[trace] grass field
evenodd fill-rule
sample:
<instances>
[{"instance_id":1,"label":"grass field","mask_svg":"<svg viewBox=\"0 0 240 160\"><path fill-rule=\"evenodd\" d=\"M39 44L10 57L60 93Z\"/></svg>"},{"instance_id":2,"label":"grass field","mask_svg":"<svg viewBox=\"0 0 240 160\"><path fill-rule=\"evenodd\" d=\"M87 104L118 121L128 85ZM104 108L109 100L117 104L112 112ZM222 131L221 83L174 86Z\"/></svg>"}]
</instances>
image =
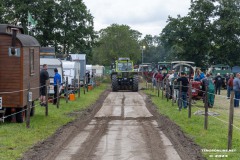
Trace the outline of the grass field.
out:
<instances>
[{"instance_id":1,"label":"grass field","mask_svg":"<svg viewBox=\"0 0 240 160\"><path fill-rule=\"evenodd\" d=\"M69 116L71 112L84 110L85 109L92 104L98 99L100 95L106 88L106 84L101 84L101 85L88 92L84 95L82 91L81 96L74 101L69 101L67 104L64 99L61 99L59 109L49 103L49 115L45 117L45 108L38 105L36 106L35 115L31 118L30 127L28 130L25 123L20 124L18 123L7 123L7 122L0 124L0 160L14 160L22 157L23 153L35 144L40 141L44 140L54 133L60 127L76 118L72 116ZM76 96L77 98L77 93Z\"/></svg>"},{"instance_id":2,"label":"grass field","mask_svg":"<svg viewBox=\"0 0 240 160\"><path fill-rule=\"evenodd\" d=\"M235 109L234 124L233 131L232 150L227 151L228 137L228 110L230 105L230 101L226 99L226 96L221 96L216 96L215 103L214 107L209 110L221 114L218 116L209 116L208 123L208 130L204 129L204 115L194 115L195 112L200 110L204 112L203 101L198 101L193 105L192 110L192 117L188 119L188 111L187 109L179 111L176 102L172 107L172 103L171 99L168 103L166 98L162 99L162 96L158 97L156 92L149 90L144 90L151 98L154 104L157 106L160 113L168 117L178 125L182 128L182 130L200 146L201 146L203 155L209 160L213 159L240 160L240 130L239 109ZM222 92L223 95L227 92Z\"/></svg>"}]
</instances>

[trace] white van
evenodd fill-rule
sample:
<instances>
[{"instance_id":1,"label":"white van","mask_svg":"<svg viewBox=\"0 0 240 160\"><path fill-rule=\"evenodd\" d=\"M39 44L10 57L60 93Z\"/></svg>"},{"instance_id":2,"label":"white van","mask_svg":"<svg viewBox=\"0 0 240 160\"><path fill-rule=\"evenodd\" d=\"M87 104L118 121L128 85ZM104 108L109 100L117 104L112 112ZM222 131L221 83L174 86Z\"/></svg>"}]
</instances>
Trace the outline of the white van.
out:
<instances>
[{"instance_id":1,"label":"white van","mask_svg":"<svg viewBox=\"0 0 240 160\"><path fill-rule=\"evenodd\" d=\"M63 77L63 70L62 61L60 59L48 58L40 58L40 69L42 69L43 64L47 64L48 68L47 70L49 74L50 81L50 85L49 94L52 95L54 94L54 77L55 73L54 72L54 68L57 68L58 70L58 72L61 76L62 83L63 85L65 82L65 81ZM62 87L62 85L59 88L59 92L61 93Z\"/></svg>"},{"instance_id":2,"label":"white van","mask_svg":"<svg viewBox=\"0 0 240 160\"><path fill-rule=\"evenodd\" d=\"M69 87L74 88L74 84L78 89L78 80L80 77L80 63L76 61L62 61L63 67L64 77L66 81L67 76L68 78L68 83Z\"/></svg>"}]
</instances>

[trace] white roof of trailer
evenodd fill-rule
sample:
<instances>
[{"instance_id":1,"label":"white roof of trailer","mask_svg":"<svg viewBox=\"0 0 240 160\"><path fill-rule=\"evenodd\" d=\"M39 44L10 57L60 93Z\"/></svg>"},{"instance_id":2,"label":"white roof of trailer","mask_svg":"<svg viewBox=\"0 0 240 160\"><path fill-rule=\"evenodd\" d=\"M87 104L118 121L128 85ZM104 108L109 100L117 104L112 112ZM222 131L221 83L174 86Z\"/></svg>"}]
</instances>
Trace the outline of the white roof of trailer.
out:
<instances>
[{"instance_id":1,"label":"white roof of trailer","mask_svg":"<svg viewBox=\"0 0 240 160\"><path fill-rule=\"evenodd\" d=\"M97 69L101 68L101 69L105 67L101 65L92 65L92 69Z\"/></svg>"},{"instance_id":2,"label":"white roof of trailer","mask_svg":"<svg viewBox=\"0 0 240 160\"><path fill-rule=\"evenodd\" d=\"M62 63L60 59L50 58L40 58L40 65L46 64L49 65L61 65L61 63Z\"/></svg>"},{"instance_id":3,"label":"white roof of trailer","mask_svg":"<svg viewBox=\"0 0 240 160\"><path fill-rule=\"evenodd\" d=\"M63 69L68 68L75 68L75 65L76 63L72 61L62 61L63 67Z\"/></svg>"},{"instance_id":4,"label":"white roof of trailer","mask_svg":"<svg viewBox=\"0 0 240 160\"><path fill-rule=\"evenodd\" d=\"M86 60L86 54L70 54L72 58L72 60Z\"/></svg>"},{"instance_id":5,"label":"white roof of trailer","mask_svg":"<svg viewBox=\"0 0 240 160\"><path fill-rule=\"evenodd\" d=\"M170 63L178 63L183 64L187 63L191 64L195 64L195 62L189 61L173 61Z\"/></svg>"}]
</instances>

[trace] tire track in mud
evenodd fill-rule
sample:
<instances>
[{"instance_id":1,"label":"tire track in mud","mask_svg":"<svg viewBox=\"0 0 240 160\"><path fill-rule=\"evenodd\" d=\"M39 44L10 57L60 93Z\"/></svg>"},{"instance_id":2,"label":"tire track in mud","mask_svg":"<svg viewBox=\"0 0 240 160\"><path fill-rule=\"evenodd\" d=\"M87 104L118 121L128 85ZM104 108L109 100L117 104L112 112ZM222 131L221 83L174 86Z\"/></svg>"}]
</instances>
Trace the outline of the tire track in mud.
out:
<instances>
[{"instance_id":1,"label":"tire track in mud","mask_svg":"<svg viewBox=\"0 0 240 160\"><path fill-rule=\"evenodd\" d=\"M108 116L94 117L94 116L105 102L109 105L110 101L112 103L111 99L107 99L109 92L108 90L101 97L95 105L90 108L84 117L84 114L75 121L63 127L52 137L40 144L33 147L30 151L26 153L23 159L44 159L49 160L56 159L61 160L61 157L57 157L62 153L68 153L64 160L68 159L75 160L81 159L86 160L124 159L140 159L153 160L182 159L186 160L199 159L199 160L204 159L201 154L200 149L201 148L196 145L187 137L184 134L177 125L172 122L166 117L158 113L155 107L147 96L140 92L140 94L144 99L145 106L153 116L148 117L146 113L145 117L129 116L131 109L137 109L128 101L126 102L130 107L130 111L125 111L125 103L126 99L129 99L129 93L119 93L122 100L115 98L121 104L119 105L121 114L117 116L109 116L109 113L105 114ZM82 133L86 138L79 141L79 143L74 141L77 136L80 137ZM137 105L142 105L140 101L134 98L133 102ZM163 137L168 137L170 140L167 144ZM108 111L115 113L113 108L109 108ZM141 114L141 111L136 111L137 115ZM77 148L72 146L71 143L76 144ZM71 153L71 146L75 151ZM177 156L177 158L169 158L172 156Z\"/></svg>"},{"instance_id":2,"label":"tire track in mud","mask_svg":"<svg viewBox=\"0 0 240 160\"><path fill-rule=\"evenodd\" d=\"M206 160L206 159L201 153L201 147L194 143L194 142L190 137L186 136L179 126L172 121L166 116L161 114L151 100L151 97L148 96L142 92L138 92L144 97L146 104L146 106L147 108L156 119L159 129L163 132L170 141L178 153L181 158L181 159L188 160Z\"/></svg>"},{"instance_id":3,"label":"tire track in mud","mask_svg":"<svg viewBox=\"0 0 240 160\"><path fill-rule=\"evenodd\" d=\"M57 130L56 133L45 140L40 142L35 145L25 153L21 159L22 160L51 160L59 154L62 149L64 149L71 140L80 132L87 126L94 117L94 116L100 109L104 101L110 92L110 90L108 89L102 93L96 103L90 106L89 107L89 108L85 110L80 112L78 110L78 115L77 119L72 122L70 122Z\"/></svg>"},{"instance_id":4,"label":"tire track in mud","mask_svg":"<svg viewBox=\"0 0 240 160\"><path fill-rule=\"evenodd\" d=\"M87 139L86 139L82 145L83 147L79 148L77 152L70 158L72 159L74 159L78 160L80 156L82 160L89 160L89 156L91 155L94 150L94 149L100 140L103 134L105 134L107 129L108 124L108 120L96 120L97 123L94 128L91 132ZM56 159L58 159L57 157Z\"/></svg>"},{"instance_id":5,"label":"tire track in mud","mask_svg":"<svg viewBox=\"0 0 240 160\"><path fill-rule=\"evenodd\" d=\"M123 121L124 117L124 107L125 95L123 95L121 107L121 118Z\"/></svg>"}]
</instances>

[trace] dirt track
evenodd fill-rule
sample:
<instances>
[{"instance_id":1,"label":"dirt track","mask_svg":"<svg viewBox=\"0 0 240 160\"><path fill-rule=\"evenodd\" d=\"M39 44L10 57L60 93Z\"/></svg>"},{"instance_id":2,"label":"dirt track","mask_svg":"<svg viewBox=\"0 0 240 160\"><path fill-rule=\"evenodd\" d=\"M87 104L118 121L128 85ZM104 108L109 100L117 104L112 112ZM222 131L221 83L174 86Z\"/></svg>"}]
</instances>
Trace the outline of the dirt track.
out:
<instances>
[{"instance_id":1,"label":"dirt track","mask_svg":"<svg viewBox=\"0 0 240 160\"><path fill-rule=\"evenodd\" d=\"M201 155L200 148L184 135L180 129L167 118L156 112L154 106L149 99L143 93L131 92L112 92L106 91L101 97L96 104L80 114L78 119L58 130L57 133L44 142L36 145L30 151L26 153L23 159L43 159L50 160L54 159L59 160L77 160L81 159L85 160L92 159L96 160L121 159L144 159L163 160L167 159L172 160L185 159L183 160L204 159Z\"/></svg>"}]
</instances>

